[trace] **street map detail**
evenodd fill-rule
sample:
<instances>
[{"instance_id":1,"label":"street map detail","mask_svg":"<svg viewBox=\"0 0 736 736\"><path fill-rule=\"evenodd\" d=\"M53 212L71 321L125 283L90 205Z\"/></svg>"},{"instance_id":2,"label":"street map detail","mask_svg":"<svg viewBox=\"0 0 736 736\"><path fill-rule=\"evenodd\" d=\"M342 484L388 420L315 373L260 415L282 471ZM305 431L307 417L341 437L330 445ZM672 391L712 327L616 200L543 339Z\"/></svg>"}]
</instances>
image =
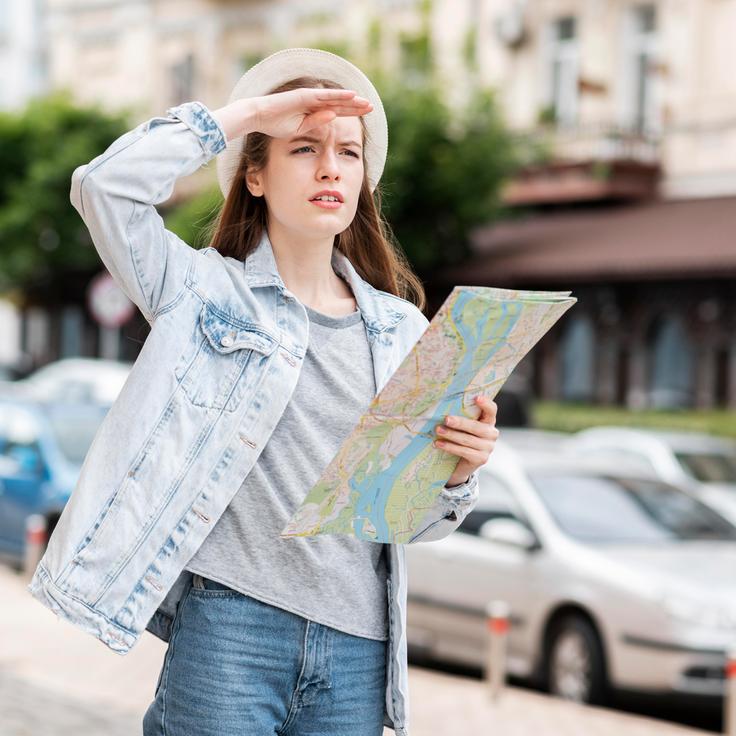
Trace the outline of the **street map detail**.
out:
<instances>
[{"instance_id":1,"label":"street map detail","mask_svg":"<svg viewBox=\"0 0 736 736\"><path fill-rule=\"evenodd\" d=\"M563 314L577 301L569 292L520 291L487 287L456 286L433 318L429 326L376 397L281 533L282 538L330 533L349 534L363 540L386 543L406 543L416 533L459 461L458 457L433 446L434 429L448 413L477 419L480 409L472 402L479 393L494 398L516 365Z\"/></svg>"}]
</instances>

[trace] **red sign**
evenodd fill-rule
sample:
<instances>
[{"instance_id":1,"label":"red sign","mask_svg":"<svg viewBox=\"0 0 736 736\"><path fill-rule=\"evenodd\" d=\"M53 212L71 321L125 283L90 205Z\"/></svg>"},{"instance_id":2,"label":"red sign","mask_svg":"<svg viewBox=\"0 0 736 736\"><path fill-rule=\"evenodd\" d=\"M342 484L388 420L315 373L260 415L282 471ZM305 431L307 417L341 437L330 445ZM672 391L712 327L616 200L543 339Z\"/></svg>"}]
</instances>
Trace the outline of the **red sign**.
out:
<instances>
[{"instance_id":1,"label":"red sign","mask_svg":"<svg viewBox=\"0 0 736 736\"><path fill-rule=\"evenodd\" d=\"M111 328L119 327L127 322L133 315L135 311L135 305L117 285L109 273L105 271L95 276L90 283L87 293L89 309L93 317L100 325Z\"/></svg>"}]
</instances>

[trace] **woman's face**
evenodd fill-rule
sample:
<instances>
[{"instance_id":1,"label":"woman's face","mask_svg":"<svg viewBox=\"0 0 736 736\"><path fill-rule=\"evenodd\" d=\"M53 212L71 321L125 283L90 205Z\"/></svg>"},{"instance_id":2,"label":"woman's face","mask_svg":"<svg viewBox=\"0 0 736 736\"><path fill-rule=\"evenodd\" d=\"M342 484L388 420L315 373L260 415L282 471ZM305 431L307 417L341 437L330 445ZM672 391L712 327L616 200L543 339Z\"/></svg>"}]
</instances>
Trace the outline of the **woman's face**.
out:
<instances>
[{"instance_id":1,"label":"woman's face","mask_svg":"<svg viewBox=\"0 0 736 736\"><path fill-rule=\"evenodd\" d=\"M355 215L364 174L362 143L362 128L358 116L340 116L295 138L273 138L270 142L267 166L261 172L253 172L248 178L251 194L265 196L270 224L274 219L284 228L309 238L333 236L347 229ZM342 202L315 202L311 199L322 190L332 190L339 193Z\"/></svg>"}]
</instances>

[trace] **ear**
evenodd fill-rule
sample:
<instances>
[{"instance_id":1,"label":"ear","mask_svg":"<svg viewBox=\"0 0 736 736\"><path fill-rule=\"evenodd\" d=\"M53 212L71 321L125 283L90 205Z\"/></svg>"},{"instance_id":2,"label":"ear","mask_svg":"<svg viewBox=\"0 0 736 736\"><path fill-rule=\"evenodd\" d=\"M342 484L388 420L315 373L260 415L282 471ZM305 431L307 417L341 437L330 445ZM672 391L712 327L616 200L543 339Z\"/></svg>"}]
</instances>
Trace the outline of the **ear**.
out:
<instances>
[{"instance_id":1,"label":"ear","mask_svg":"<svg viewBox=\"0 0 736 736\"><path fill-rule=\"evenodd\" d=\"M246 174L246 185L251 194L256 197L263 196L263 188L260 174L258 172L248 171Z\"/></svg>"}]
</instances>

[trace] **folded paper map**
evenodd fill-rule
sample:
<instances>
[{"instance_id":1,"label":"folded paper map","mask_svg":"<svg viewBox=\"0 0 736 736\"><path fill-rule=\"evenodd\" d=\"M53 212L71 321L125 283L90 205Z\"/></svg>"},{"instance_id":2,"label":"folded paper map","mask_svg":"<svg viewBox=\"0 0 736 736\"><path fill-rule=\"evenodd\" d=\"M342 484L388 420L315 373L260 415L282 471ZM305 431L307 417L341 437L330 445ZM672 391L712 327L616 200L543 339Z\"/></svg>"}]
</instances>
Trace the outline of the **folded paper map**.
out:
<instances>
[{"instance_id":1,"label":"folded paper map","mask_svg":"<svg viewBox=\"0 0 736 736\"><path fill-rule=\"evenodd\" d=\"M569 292L522 291L476 286L456 286L432 319L428 327L375 398L280 534L282 538L332 533L352 535L363 540L387 543L407 543L421 526L459 461L459 457L433 446L435 428L449 413L477 419L481 410L473 401L479 393L493 399L518 363L561 316L577 301Z\"/></svg>"}]
</instances>

